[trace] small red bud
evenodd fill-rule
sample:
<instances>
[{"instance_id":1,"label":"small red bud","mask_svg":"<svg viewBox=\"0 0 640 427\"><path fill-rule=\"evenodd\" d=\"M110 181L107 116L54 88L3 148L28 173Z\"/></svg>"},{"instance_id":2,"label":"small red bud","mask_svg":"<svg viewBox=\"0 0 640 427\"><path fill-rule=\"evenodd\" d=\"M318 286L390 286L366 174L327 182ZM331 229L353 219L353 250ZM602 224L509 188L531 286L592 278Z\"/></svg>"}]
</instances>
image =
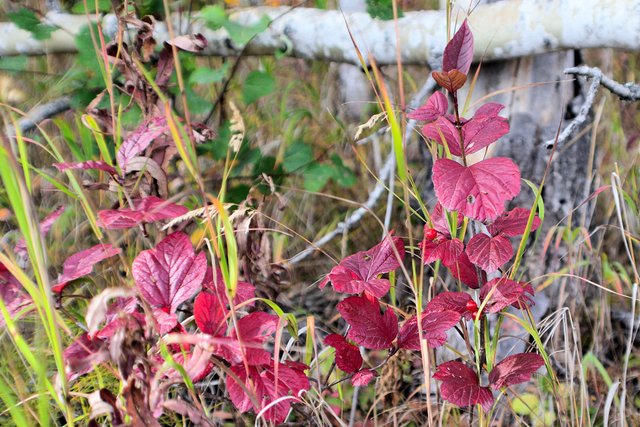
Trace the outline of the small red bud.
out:
<instances>
[{"instance_id":1,"label":"small red bud","mask_svg":"<svg viewBox=\"0 0 640 427\"><path fill-rule=\"evenodd\" d=\"M425 235L426 236L424 236L426 240L434 240L437 236L437 232L435 229L431 228L426 228L424 231Z\"/></svg>"},{"instance_id":2,"label":"small red bud","mask_svg":"<svg viewBox=\"0 0 640 427\"><path fill-rule=\"evenodd\" d=\"M477 312L478 307L475 301L473 300L469 300L466 304L466 310L471 313Z\"/></svg>"}]
</instances>

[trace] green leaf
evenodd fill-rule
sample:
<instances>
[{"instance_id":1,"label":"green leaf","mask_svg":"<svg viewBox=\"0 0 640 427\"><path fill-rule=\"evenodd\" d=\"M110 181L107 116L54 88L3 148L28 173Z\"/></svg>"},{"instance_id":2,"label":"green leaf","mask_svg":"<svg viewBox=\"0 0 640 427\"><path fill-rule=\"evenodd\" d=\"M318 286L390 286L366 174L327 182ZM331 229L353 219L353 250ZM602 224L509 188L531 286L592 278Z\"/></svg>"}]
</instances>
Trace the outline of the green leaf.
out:
<instances>
[{"instance_id":1,"label":"green leaf","mask_svg":"<svg viewBox=\"0 0 640 427\"><path fill-rule=\"evenodd\" d=\"M297 141L287 147L282 164L283 168L286 172L294 172L309 164L314 160L312 147L300 141Z\"/></svg>"},{"instance_id":2,"label":"green leaf","mask_svg":"<svg viewBox=\"0 0 640 427\"><path fill-rule=\"evenodd\" d=\"M342 187L349 187L353 185L358 181L355 175L352 170L345 166L341 158L335 153L331 155L331 160L335 168L333 178L336 183Z\"/></svg>"},{"instance_id":3,"label":"green leaf","mask_svg":"<svg viewBox=\"0 0 640 427\"><path fill-rule=\"evenodd\" d=\"M208 27L214 30L220 29L228 19L225 10L221 6L217 5L207 6L201 9L200 13L200 17L205 20Z\"/></svg>"},{"instance_id":4,"label":"green leaf","mask_svg":"<svg viewBox=\"0 0 640 427\"><path fill-rule=\"evenodd\" d=\"M208 27L214 30L224 28L233 42L238 45L243 46L247 44L251 39L268 28L271 21L269 17L263 16L254 24L250 26L245 26L233 21L229 20L225 10L220 6L217 5L213 6L207 6L200 11L200 17L205 20Z\"/></svg>"},{"instance_id":5,"label":"green leaf","mask_svg":"<svg viewBox=\"0 0 640 427\"><path fill-rule=\"evenodd\" d=\"M14 74L25 70L27 66L27 56L23 55L18 56L12 56L8 57L0 58L0 70L8 72Z\"/></svg>"},{"instance_id":6,"label":"green leaf","mask_svg":"<svg viewBox=\"0 0 640 427\"><path fill-rule=\"evenodd\" d=\"M35 12L29 9L23 8L15 12L7 13L7 18L19 28L30 32L36 40L45 40L50 38L52 32L56 30L56 27L42 23L40 19L36 16Z\"/></svg>"},{"instance_id":7,"label":"green leaf","mask_svg":"<svg viewBox=\"0 0 640 427\"><path fill-rule=\"evenodd\" d=\"M318 192L327 184L328 180L334 176L335 171L332 166L316 163L307 168L303 173L304 179L304 187L307 191Z\"/></svg>"},{"instance_id":8,"label":"green leaf","mask_svg":"<svg viewBox=\"0 0 640 427\"><path fill-rule=\"evenodd\" d=\"M211 68L207 67L199 67L194 70L189 77L188 82L190 85L199 84L209 84L216 83L222 81L226 77L229 67L229 63L225 62L221 68L215 70Z\"/></svg>"},{"instance_id":9,"label":"green leaf","mask_svg":"<svg viewBox=\"0 0 640 427\"><path fill-rule=\"evenodd\" d=\"M393 9L392 0L366 0L367 7L367 11L371 17L376 18L383 20L389 20L393 19ZM398 9L398 17L403 17L402 11Z\"/></svg>"},{"instance_id":10,"label":"green leaf","mask_svg":"<svg viewBox=\"0 0 640 427\"><path fill-rule=\"evenodd\" d=\"M233 42L241 46L245 45L254 37L258 34L266 30L270 24L271 20L266 16L262 16L258 22L251 26L243 26L233 21L227 20L224 26Z\"/></svg>"},{"instance_id":11,"label":"green leaf","mask_svg":"<svg viewBox=\"0 0 640 427\"><path fill-rule=\"evenodd\" d=\"M275 80L272 75L261 71L252 71L247 77L244 83L242 91L243 100L247 105L251 104L260 98L273 92L275 88Z\"/></svg>"},{"instance_id":12,"label":"green leaf","mask_svg":"<svg viewBox=\"0 0 640 427\"><path fill-rule=\"evenodd\" d=\"M533 412L535 412L540 403L538 397L531 393L523 393L519 397L515 397L512 401L512 408L514 412L520 415L529 415Z\"/></svg>"}]
</instances>

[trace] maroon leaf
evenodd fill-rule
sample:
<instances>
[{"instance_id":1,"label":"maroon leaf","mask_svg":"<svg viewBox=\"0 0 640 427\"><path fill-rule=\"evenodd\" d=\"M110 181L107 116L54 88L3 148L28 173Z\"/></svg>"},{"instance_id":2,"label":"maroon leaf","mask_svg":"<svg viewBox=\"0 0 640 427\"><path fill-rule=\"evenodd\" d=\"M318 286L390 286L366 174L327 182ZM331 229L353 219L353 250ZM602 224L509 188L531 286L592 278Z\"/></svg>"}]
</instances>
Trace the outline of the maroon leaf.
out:
<instances>
[{"instance_id":1,"label":"maroon leaf","mask_svg":"<svg viewBox=\"0 0 640 427\"><path fill-rule=\"evenodd\" d=\"M464 150L466 155L476 152L488 146L509 132L509 125L507 119L499 116L485 116L479 117L475 116L463 125L462 131L465 149Z\"/></svg>"},{"instance_id":2,"label":"maroon leaf","mask_svg":"<svg viewBox=\"0 0 640 427\"><path fill-rule=\"evenodd\" d=\"M440 389L443 399L459 407L464 407L481 404L485 411L489 411L494 401L493 396L489 388L480 386L478 377L475 371L460 362L455 361L451 361L440 364L432 378L442 381Z\"/></svg>"},{"instance_id":3,"label":"maroon leaf","mask_svg":"<svg viewBox=\"0 0 640 427\"><path fill-rule=\"evenodd\" d=\"M101 364L109 359L109 351L103 340L97 339L90 339L87 333L83 334L64 350L63 355L65 361L67 380L72 381L80 376L89 372L97 365Z\"/></svg>"},{"instance_id":4,"label":"maroon leaf","mask_svg":"<svg viewBox=\"0 0 640 427\"><path fill-rule=\"evenodd\" d=\"M334 267L320 287L323 288L329 280L335 291L344 293L357 294L365 290L379 299L388 292L390 285L389 280L377 278L381 274L395 270L400 266L400 262L404 257L404 245L401 238L388 236L377 245L367 251L357 253L343 259L338 266ZM401 259L397 258L394 247Z\"/></svg>"},{"instance_id":5,"label":"maroon leaf","mask_svg":"<svg viewBox=\"0 0 640 427\"><path fill-rule=\"evenodd\" d=\"M63 265L63 272L58 278L57 284L52 287L53 292L59 293L67 286L69 282L92 273L94 265L101 261L117 255L122 251L118 248L114 248L111 244L99 244L87 249L76 253L68 258Z\"/></svg>"},{"instance_id":6,"label":"maroon leaf","mask_svg":"<svg viewBox=\"0 0 640 427\"><path fill-rule=\"evenodd\" d=\"M380 311L380 306L378 302L365 297L360 297L354 296L341 301L337 306L338 311L351 327L346 337L368 349L385 349L390 347L398 332L398 324L396 315L391 309L387 309L383 315Z\"/></svg>"},{"instance_id":7,"label":"maroon leaf","mask_svg":"<svg viewBox=\"0 0 640 427\"><path fill-rule=\"evenodd\" d=\"M467 315L468 313L467 306L468 302L473 300L469 294L462 292L441 292L430 301L428 303L425 309L425 313L431 313L449 311L454 311L462 315Z\"/></svg>"},{"instance_id":8,"label":"maroon leaf","mask_svg":"<svg viewBox=\"0 0 640 427\"><path fill-rule=\"evenodd\" d=\"M445 143L452 155L458 156L462 156L459 131L449 119L443 116L439 116L434 122L426 124L422 129L422 132L425 137L434 141L439 144L444 146Z\"/></svg>"},{"instance_id":9,"label":"maroon leaf","mask_svg":"<svg viewBox=\"0 0 640 427\"><path fill-rule=\"evenodd\" d=\"M492 273L510 260L513 255L513 249L508 238L500 234L496 236L492 237L485 234L476 234L471 239L467 245L466 252L471 262L477 265L488 273Z\"/></svg>"},{"instance_id":10,"label":"maroon leaf","mask_svg":"<svg viewBox=\"0 0 640 427\"><path fill-rule=\"evenodd\" d=\"M441 346L447 341L447 332L461 320L461 314L455 311L442 311L440 312L425 312L422 316L422 320L423 338L425 338L429 347L434 348ZM411 350L421 350L420 343L417 316L413 316L403 324L398 336L398 347Z\"/></svg>"},{"instance_id":11,"label":"maroon leaf","mask_svg":"<svg viewBox=\"0 0 640 427\"><path fill-rule=\"evenodd\" d=\"M431 215L431 220L435 229L439 232L445 235L450 235L449 223L443 209L442 205L438 202L435 206ZM463 221L463 215L457 215L457 223L456 228L461 226Z\"/></svg>"},{"instance_id":12,"label":"maroon leaf","mask_svg":"<svg viewBox=\"0 0 640 427\"><path fill-rule=\"evenodd\" d=\"M494 279L484 285L480 291L480 299L484 304L485 299L489 298L485 305L484 312L491 313L496 313L510 305L522 300L524 292L525 283L516 282L507 278L503 277Z\"/></svg>"},{"instance_id":13,"label":"maroon leaf","mask_svg":"<svg viewBox=\"0 0 640 427\"><path fill-rule=\"evenodd\" d=\"M142 124L123 141L116 155L117 162L123 173L126 173L126 168L128 161L143 151L157 138L169 131L169 128L165 116L158 116L149 119Z\"/></svg>"},{"instance_id":14,"label":"maroon leaf","mask_svg":"<svg viewBox=\"0 0 640 427\"><path fill-rule=\"evenodd\" d=\"M226 285L220 268L216 269L215 281L214 278L213 269L209 266L203 282L203 288L207 289L217 296L221 302L223 302L226 308L227 306L228 299L226 295ZM239 280L237 284L235 297L233 299L233 304L238 305L255 297L255 288L251 283ZM253 302L248 304L250 307L256 304Z\"/></svg>"},{"instance_id":15,"label":"maroon leaf","mask_svg":"<svg viewBox=\"0 0 640 427\"><path fill-rule=\"evenodd\" d=\"M0 299L2 299L9 314L13 319L21 310L31 304L32 301L28 294L25 293L18 279L10 273L4 264L0 263ZM5 323L4 316L0 315L0 327L4 327Z\"/></svg>"},{"instance_id":16,"label":"maroon leaf","mask_svg":"<svg viewBox=\"0 0 640 427\"><path fill-rule=\"evenodd\" d=\"M62 172L69 169L76 170L93 170L91 169L100 170L106 172L112 175L117 175L117 171L114 167L103 161L98 161L88 160L90 161L78 162L74 162L56 163L52 165Z\"/></svg>"},{"instance_id":17,"label":"maroon leaf","mask_svg":"<svg viewBox=\"0 0 640 427\"><path fill-rule=\"evenodd\" d=\"M242 364L246 357L247 365L261 365L268 364L271 358L271 354L267 351L263 349L263 343L275 332L278 322L278 317L264 312L254 312L240 319L237 326L238 331L234 328L231 332L229 338L228 343L222 344L216 349L216 353L232 364Z\"/></svg>"},{"instance_id":18,"label":"maroon leaf","mask_svg":"<svg viewBox=\"0 0 640 427\"><path fill-rule=\"evenodd\" d=\"M178 306L191 297L200 289L207 267L205 254L202 252L196 255L188 236L182 232L175 232L164 239L153 249L143 251L135 259L132 266L132 272L137 286L141 294L153 308L158 308L170 313L175 313Z\"/></svg>"},{"instance_id":19,"label":"maroon leaf","mask_svg":"<svg viewBox=\"0 0 640 427\"><path fill-rule=\"evenodd\" d=\"M427 264L440 260L446 265L452 265L460 256L464 250L464 244L458 239L449 239L443 236L438 236L436 239L432 240L425 239L422 244L423 262Z\"/></svg>"},{"instance_id":20,"label":"maroon leaf","mask_svg":"<svg viewBox=\"0 0 640 427\"><path fill-rule=\"evenodd\" d=\"M44 237L48 234L54 224L62 214L66 208L63 206L58 206L53 212L48 215L40 222L39 226L41 235ZM24 238L20 238L17 242L14 248L14 251L17 256L24 258L26 258L28 254Z\"/></svg>"},{"instance_id":21,"label":"maroon leaf","mask_svg":"<svg viewBox=\"0 0 640 427\"><path fill-rule=\"evenodd\" d=\"M437 91L432 94L424 105L418 108L407 115L408 118L418 121L432 122L440 116L446 114L448 107L448 101L446 97L443 93Z\"/></svg>"},{"instance_id":22,"label":"maroon leaf","mask_svg":"<svg viewBox=\"0 0 640 427\"><path fill-rule=\"evenodd\" d=\"M447 45L444 50L443 57L443 70L448 71L456 69L465 74L467 74L473 59L474 43L473 36L466 19L461 26L456 32Z\"/></svg>"},{"instance_id":23,"label":"maroon leaf","mask_svg":"<svg viewBox=\"0 0 640 427\"><path fill-rule=\"evenodd\" d=\"M436 71L432 72L432 76L437 83L451 93L454 93L464 85L467 79L467 75L455 69L448 71Z\"/></svg>"},{"instance_id":24,"label":"maroon leaf","mask_svg":"<svg viewBox=\"0 0 640 427\"><path fill-rule=\"evenodd\" d=\"M448 159L436 159L433 170L433 179L436 195L444 207L450 210L457 210L467 217L481 221L496 218L504 211L504 202L513 198L520 192L520 171L513 161L507 158L490 158L467 167Z\"/></svg>"},{"instance_id":25,"label":"maroon leaf","mask_svg":"<svg viewBox=\"0 0 640 427\"><path fill-rule=\"evenodd\" d=\"M535 293L534 289L531 284L528 283L523 286L523 295L516 302L512 304L513 307L524 310L526 308L534 305L533 297Z\"/></svg>"},{"instance_id":26,"label":"maroon leaf","mask_svg":"<svg viewBox=\"0 0 640 427\"><path fill-rule=\"evenodd\" d=\"M540 367L544 365L544 360L540 355L532 353L523 353L509 356L497 364L492 370L489 375L489 379L492 388L497 390L508 386L517 384L531 380L531 375L537 371Z\"/></svg>"},{"instance_id":27,"label":"maroon leaf","mask_svg":"<svg viewBox=\"0 0 640 427\"><path fill-rule=\"evenodd\" d=\"M377 377L377 372L369 369L364 369L352 375L351 381L354 386L358 386L363 387L368 385L371 381Z\"/></svg>"},{"instance_id":28,"label":"maroon leaf","mask_svg":"<svg viewBox=\"0 0 640 427\"><path fill-rule=\"evenodd\" d=\"M196 298L194 302L193 312L196 323L199 329L204 333L214 336L218 336L223 335L226 330L226 306L222 304L218 297L211 293L203 291Z\"/></svg>"},{"instance_id":29,"label":"maroon leaf","mask_svg":"<svg viewBox=\"0 0 640 427\"><path fill-rule=\"evenodd\" d=\"M302 391L309 389L309 382L303 371L286 364L278 364L277 375L273 361L266 367L249 367L248 371L242 365L232 366L230 369L253 395L260 405L256 408L251 399L231 375L226 377L226 388L235 407L242 413L246 412L252 409L257 413L274 401L283 397L291 395L297 400ZM292 399L283 399L273 406L264 413L264 420L277 424L284 423L290 409Z\"/></svg>"},{"instance_id":30,"label":"maroon leaf","mask_svg":"<svg viewBox=\"0 0 640 427\"><path fill-rule=\"evenodd\" d=\"M530 210L523 208L516 208L503 214L496 219L493 224L489 225L488 228L490 234L494 235L503 234L510 237L513 237L521 235L525 232L530 212ZM535 231L540 226L541 222L539 217L535 216L532 223L531 231Z\"/></svg>"},{"instance_id":31,"label":"maroon leaf","mask_svg":"<svg viewBox=\"0 0 640 427\"><path fill-rule=\"evenodd\" d=\"M354 373L358 371L362 365L363 360L358 347L348 342L342 335L336 334L330 334L324 340L325 344L335 348L335 361L337 366L343 371L349 373Z\"/></svg>"},{"instance_id":32,"label":"maroon leaf","mask_svg":"<svg viewBox=\"0 0 640 427\"><path fill-rule=\"evenodd\" d=\"M130 228L142 223L148 223L167 219L171 219L185 214L189 211L186 207L172 203L154 196L149 196L142 199L133 200L134 209L122 208L114 210L103 210L98 212L99 221L98 225L107 229L117 229Z\"/></svg>"},{"instance_id":33,"label":"maroon leaf","mask_svg":"<svg viewBox=\"0 0 640 427\"><path fill-rule=\"evenodd\" d=\"M449 265L445 265L449 270L454 278L468 286L475 289L479 287L480 281L484 282L485 278L484 272L481 272L481 276L479 279L475 266L470 261L466 253L463 251L459 258Z\"/></svg>"}]
</instances>

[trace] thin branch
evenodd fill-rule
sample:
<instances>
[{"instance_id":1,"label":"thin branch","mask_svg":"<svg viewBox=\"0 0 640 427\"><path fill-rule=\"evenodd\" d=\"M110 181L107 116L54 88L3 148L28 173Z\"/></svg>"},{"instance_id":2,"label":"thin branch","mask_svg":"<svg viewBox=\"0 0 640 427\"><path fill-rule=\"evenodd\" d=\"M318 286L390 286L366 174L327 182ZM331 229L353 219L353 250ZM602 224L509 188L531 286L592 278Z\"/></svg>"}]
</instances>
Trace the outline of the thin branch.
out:
<instances>
[{"instance_id":1,"label":"thin branch","mask_svg":"<svg viewBox=\"0 0 640 427\"><path fill-rule=\"evenodd\" d=\"M563 73L567 74L585 77L592 78L593 80L578 114L561 133L557 139L559 146L566 142L586 120L595 100L595 97L600 86L604 87L623 101L640 101L640 85L631 82L623 84L616 81L604 75L600 69L596 67L580 66L565 69ZM545 143L545 148L550 149L554 144L556 139L551 139Z\"/></svg>"},{"instance_id":2,"label":"thin branch","mask_svg":"<svg viewBox=\"0 0 640 427\"><path fill-rule=\"evenodd\" d=\"M36 128L39 123L54 116L71 108L71 101L69 97L64 96L47 103L37 106L27 113L23 118L18 121L19 132L23 134ZM11 126L6 126L4 133L8 136L15 136L15 129Z\"/></svg>"}]
</instances>

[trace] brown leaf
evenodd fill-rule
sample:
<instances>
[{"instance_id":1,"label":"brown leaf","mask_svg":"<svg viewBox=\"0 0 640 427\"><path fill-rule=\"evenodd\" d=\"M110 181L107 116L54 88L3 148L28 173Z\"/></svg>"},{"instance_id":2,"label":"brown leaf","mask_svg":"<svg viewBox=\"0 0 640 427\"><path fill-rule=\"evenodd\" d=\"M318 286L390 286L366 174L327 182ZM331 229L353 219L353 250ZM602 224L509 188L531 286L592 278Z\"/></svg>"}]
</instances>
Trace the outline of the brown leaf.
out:
<instances>
[{"instance_id":1,"label":"brown leaf","mask_svg":"<svg viewBox=\"0 0 640 427\"><path fill-rule=\"evenodd\" d=\"M435 71L431 73L433 77L437 83L451 93L455 92L462 87L466 83L467 77L466 75L455 69L446 72L442 71Z\"/></svg>"}]
</instances>

